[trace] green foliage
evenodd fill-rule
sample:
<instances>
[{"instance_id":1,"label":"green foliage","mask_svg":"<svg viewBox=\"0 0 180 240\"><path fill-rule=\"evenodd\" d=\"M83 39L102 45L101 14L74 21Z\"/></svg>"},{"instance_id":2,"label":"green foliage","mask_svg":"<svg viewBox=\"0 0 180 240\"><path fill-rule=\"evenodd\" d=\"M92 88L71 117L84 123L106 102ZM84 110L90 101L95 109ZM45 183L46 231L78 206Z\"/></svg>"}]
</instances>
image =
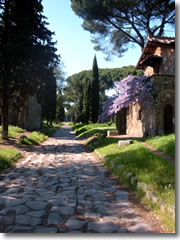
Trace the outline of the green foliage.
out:
<instances>
[{"instance_id":1,"label":"green foliage","mask_svg":"<svg viewBox=\"0 0 180 240\"><path fill-rule=\"evenodd\" d=\"M20 134L18 133L21 133L25 132L25 130L19 127L10 125L8 127L8 137L16 137ZM2 128L0 125L0 130L1 132ZM0 135L0 141L2 139Z\"/></svg>"},{"instance_id":2,"label":"green foliage","mask_svg":"<svg viewBox=\"0 0 180 240\"><path fill-rule=\"evenodd\" d=\"M150 138L149 136L146 141L146 142L157 149L172 157L175 157L175 134L169 134L171 135L163 136L158 136Z\"/></svg>"},{"instance_id":3,"label":"green foliage","mask_svg":"<svg viewBox=\"0 0 180 240\"><path fill-rule=\"evenodd\" d=\"M96 56L95 55L93 62L92 75L91 92L91 120L94 124L95 123L98 121L99 111L99 96L100 98L99 93L99 72L97 62Z\"/></svg>"},{"instance_id":4,"label":"green foliage","mask_svg":"<svg viewBox=\"0 0 180 240\"><path fill-rule=\"evenodd\" d=\"M35 131L31 133L27 138L23 138L19 140L19 144L33 145L37 145L39 144L48 138L48 137L43 134L39 132L35 132Z\"/></svg>"},{"instance_id":5,"label":"green foliage","mask_svg":"<svg viewBox=\"0 0 180 240\"><path fill-rule=\"evenodd\" d=\"M82 101L83 106L83 110L81 114L81 116L82 122L88 124L88 123L90 119L90 111L91 95L91 83L89 78L86 78L84 79L85 83L84 81L83 96L83 103Z\"/></svg>"},{"instance_id":6,"label":"green foliage","mask_svg":"<svg viewBox=\"0 0 180 240\"><path fill-rule=\"evenodd\" d=\"M10 148L12 149L0 149L0 172L5 169L9 167L20 158L21 158L22 155L14 148Z\"/></svg>"},{"instance_id":7,"label":"green foliage","mask_svg":"<svg viewBox=\"0 0 180 240\"><path fill-rule=\"evenodd\" d=\"M135 184L131 185L132 189L135 189L141 197L146 203L150 204L157 213L164 223L168 225L170 231L174 231L175 223L175 218L173 213L172 216L168 209L172 207L173 210L175 206L175 165L170 163L166 160L154 154L137 141L134 141L134 143L127 146L122 147L118 147L118 139L112 138L105 138L103 139L98 139L98 144L97 144L97 139L93 139L87 143L87 146L91 148L91 149L95 149L104 156L104 162L107 167L122 181L130 186L130 179L132 176L136 178ZM145 195L147 191L150 191L153 195L159 199L156 203L154 203L146 198ZM136 186L137 182L147 186L147 190L143 191ZM164 209L160 208L163 203Z\"/></svg>"},{"instance_id":8,"label":"green foliage","mask_svg":"<svg viewBox=\"0 0 180 240\"><path fill-rule=\"evenodd\" d=\"M61 122L57 123L53 122L52 125L52 126L47 125L47 124L44 120L43 124L43 128L41 128L40 132L45 135L49 137L53 135L58 129L62 127L63 123Z\"/></svg>"},{"instance_id":9,"label":"green foliage","mask_svg":"<svg viewBox=\"0 0 180 240\"><path fill-rule=\"evenodd\" d=\"M171 27L175 25L175 0L155 0L147 2L146 0L120 0L122 1L113 0L109 1L105 0L98 0L94 1L90 0L71 0L71 6L73 10L77 15L83 19L83 23L82 26L84 30L89 31L92 35L92 41L95 45L95 50L99 51L103 51L107 56L107 58L111 58L112 54L115 54L121 57L126 50L127 50L129 46L138 45L143 49L146 43L147 35L159 36L163 36L165 32L166 25L170 25Z\"/></svg>"},{"instance_id":10,"label":"green foliage","mask_svg":"<svg viewBox=\"0 0 180 240\"><path fill-rule=\"evenodd\" d=\"M1 62L0 66L1 78L0 94L2 94L2 111L3 137L6 137L8 128L8 110L10 98L13 102L14 108L20 109L29 97L39 92L40 89L44 86L46 77L59 62L59 57L56 53L55 42L52 41L53 32L52 32L47 29L47 23L44 16L42 15L43 7L41 1L35 0L26 0L26 2L19 0L14 0L10 1L1 1L0 8L0 50Z\"/></svg>"},{"instance_id":11,"label":"green foliage","mask_svg":"<svg viewBox=\"0 0 180 240\"><path fill-rule=\"evenodd\" d=\"M98 132L98 129L104 130L103 129L107 128L106 131L110 128L108 124L104 123L86 124L88 125L84 124L79 123L81 124L76 124L72 127L78 137L87 137L91 135L89 131L92 130L94 130ZM112 131L112 128L116 128L115 127L113 124L111 128ZM95 131L94 133L96 133Z\"/></svg>"},{"instance_id":12,"label":"green foliage","mask_svg":"<svg viewBox=\"0 0 180 240\"><path fill-rule=\"evenodd\" d=\"M61 122L65 120L65 116L64 103L64 97L61 92L60 90L59 93L57 95L57 104L56 113L56 117L57 121L60 121Z\"/></svg>"}]
</instances>

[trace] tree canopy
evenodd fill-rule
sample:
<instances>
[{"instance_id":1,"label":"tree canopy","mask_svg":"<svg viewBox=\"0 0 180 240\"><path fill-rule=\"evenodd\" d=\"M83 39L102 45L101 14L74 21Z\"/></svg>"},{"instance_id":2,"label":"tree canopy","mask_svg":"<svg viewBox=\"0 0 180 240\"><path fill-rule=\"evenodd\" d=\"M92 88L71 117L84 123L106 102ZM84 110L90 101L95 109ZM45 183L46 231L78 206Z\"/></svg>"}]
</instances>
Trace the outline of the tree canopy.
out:
<instances>
[{"instance_id":1,"label":"tree canopy","mask_svg":"<svg viewBox=\"0 0 180 240\"><path fill-rule=\"evenodd\" d=\"M40 88L47 84L45 76L47 74L53 80L52 73L53 69L59 62L59 57L56 53L55 42L52 41L53 32L48 29L46 19L43 15L43 11L42 0L0 0L0 75L0 92L2 116L3 138L7 138L8 128L8 114L9 102L12 98L18 108L22 107L28 97L33 95L38 92Z\"/></svg>"},{"instance_id":2,"label":"tree canopy","mask_svg":"<svg viewBox=\"0 0 180 240\"><path fill-rule=\"evenodd\" d=\"M95 50L103 51L109 58L110 54L118 54L119 57L126 51L129 46L129 43L136 44L140 46L143 50L148 35L159 36L163 36L165 32L165 26L170 25L174 26L175 22L175 0L154 0L150 1L146 0L98 0L94 1L90 0L71 0L71 6L74 12L84 20L82 26L85 30L89 31L92 35L92 41L95 45Z\"/></svg>"}]
</instances>

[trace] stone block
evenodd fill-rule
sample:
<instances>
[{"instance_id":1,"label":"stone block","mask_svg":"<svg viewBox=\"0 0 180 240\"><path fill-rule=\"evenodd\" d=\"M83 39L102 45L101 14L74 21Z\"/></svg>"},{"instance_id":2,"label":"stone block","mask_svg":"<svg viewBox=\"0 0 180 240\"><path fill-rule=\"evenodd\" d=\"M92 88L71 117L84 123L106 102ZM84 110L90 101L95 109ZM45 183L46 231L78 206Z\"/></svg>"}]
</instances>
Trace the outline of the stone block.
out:
<instances>
[{"instance_id":1,"label":"stone block","mask_svg":"<svg viewBox=\"0 0 180 240\"><path fill-rule=\"evenodd\" d=\"M121 147L125 145L128 145L133 143L133 141L131 140L119 140L118 142L118 146Z\"/></svg>"},{"instance_id":2,"label":"stone block","mask_svg":"<svg viewBox=\"0 0 180 240\"><path fill-rule=\"evenodd\" d=\"M119 135L117 130L114 131L110 130L112 131L107 131L107 137L115 136Z\"/></svg>"}]
</instances>

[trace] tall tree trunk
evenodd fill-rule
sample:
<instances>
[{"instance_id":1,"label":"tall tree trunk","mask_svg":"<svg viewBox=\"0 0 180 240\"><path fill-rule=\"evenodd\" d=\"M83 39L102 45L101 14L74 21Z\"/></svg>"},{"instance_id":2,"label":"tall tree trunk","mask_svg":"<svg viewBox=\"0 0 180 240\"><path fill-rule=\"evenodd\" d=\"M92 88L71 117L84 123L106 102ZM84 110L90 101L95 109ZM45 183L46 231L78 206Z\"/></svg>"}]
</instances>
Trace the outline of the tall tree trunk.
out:
<instances>
[{"instance_id":1,"label":"tall tree trunk","mask_svg":"<svg viewBox=\"0 0 180 240\"><path fill-rule=\"evenodd\" d=\"M2 87L3 91L2 96L2 137L3 139L7 139L8 135L8 76L7 79L4 75L2 82Z\"/></svg>"},{"instance_id":2,"label":"tall tree trunk","mask_svg":"<svg viewBox=\"0 0 180 240\"><path fill-rule=\"evenodd\" d=\"M5 1L4 18L4 30L2 38L2 50L3 48L2 55L3 64L2 71L2 138L5 139L8 137L8 88L9 80L10 68L8 68L9 64L8 63L9 60L7 54L7 47L9 31L9 17L10 1L8 0Z\"/></svg>"}]
</instances>

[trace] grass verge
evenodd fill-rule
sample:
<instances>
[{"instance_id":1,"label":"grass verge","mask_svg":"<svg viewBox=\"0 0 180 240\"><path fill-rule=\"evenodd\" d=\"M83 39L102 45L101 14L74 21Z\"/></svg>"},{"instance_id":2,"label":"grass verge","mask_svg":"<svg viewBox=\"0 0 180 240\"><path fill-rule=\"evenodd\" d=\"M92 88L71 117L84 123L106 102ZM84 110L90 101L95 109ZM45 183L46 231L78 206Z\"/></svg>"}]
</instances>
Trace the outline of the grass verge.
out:
<instances>
[{"instance_id":1,"label":"grass verge","mask_svg":"<svg viewBox=\"0 0 180 240\"><path fill-rule=\"evenodd\" d=\"M150 138L148 137L146 140L146 142L152 146L157 149L174 158L175 158L175 134L169 134L171 135L163 136L158 136Z\"/></svg>"},{"instance_id":2,"label":"grass verge","mask_svg":"<svg viewBox=\"0 0 180 240\"><path fill-rule=\"evenodd\" d=\"M16 149L12 148L13 149L0 149L0 172L1 172L5 169L9 167L20 158L21 158L22 154L21 156L21 152L20 154Z\"/></svg>"},{"instance_id":3,"label":"grass verge","mask_svg":"<svg viewBox=\"0 0 180 240\"><path fill-rule=\"evenodd\" d=\"M8 137L16 137L21 133L25 132L25 130L19 127L10 125L8 127ZM0 125L0 132L2 131L2 127ZM0 141L1 139L2 141L2 137L0 133Z\"/></svg>"},{"instance_id":4,"label":"grass verge","mask_svg":"<svg viewBox=\"0 0 180 240\"><path fill-rule=\"evenodd\" d=\"M72 125L72 128L78 137L82 138L86 138L91 136L96 133L105 133L109 130L115 129L115 124L100 123L92 124L83 124L82 123L78 124Z\"/></svg>"},{"instance_id":5,"label":"grass verge","mask_svg":"<svg viewBox=\"0 0 180 240\"><path fill-rule=\"evenodd\" d=\"M51 126L50 126L45 123L43 123L43 128L39 131L41 132L33 131L28 137L24 137L20 138L19 142L20 144L33 145L37 145L44 141L49 137L53 135L57 130L57 129L61 128L61 127L63 123L61 123L55 124L55 123Z\"/></svg>"},{"instance_id":6,"label":"grass verge","mask_svg":"<svg viewBox=\"0 0 180 240\"><path fill-rule=\"evenodd\" d=\"M137 192L138 197L151 207L161 219L170 232L175 232L175 166L171 164L166 160L160 157L155 155L145 147L137 141L134 141L134 143L127 146L122 147L118 147L117 143L119 139L109 138L97 139L99 138L94 138L87 142L87 146L92 149L94 149L103 156L103 160L108 169L122 181L130 187Z\"/></svg>"},{"instance_id":7,"label":"grass verge","mask_svg":"<svg viewBox=\"0 0 180 240\"><path fill-rule=\"evenodd\" d=\"M20 144L33 145L37 145L39 144L48 138L49 137L39 132L35 132L35 131L31 133L28 137L24 137L20 138L19 143Z\"/></svg>"},{"instance_id":8,"label":"grass verge","mask_svg":"<svg viewBox=\"0 0 180 240\"><path fill-rule=\"evenodd\" d=\"M62 127L63 123L64 122L57 123L59 124L53 123L53 125L51 126L47 125L46 122L43 122L43 127L40 131L41 133L49 137L53 135L58 129Z\"/></svg>"}]
</instances>

